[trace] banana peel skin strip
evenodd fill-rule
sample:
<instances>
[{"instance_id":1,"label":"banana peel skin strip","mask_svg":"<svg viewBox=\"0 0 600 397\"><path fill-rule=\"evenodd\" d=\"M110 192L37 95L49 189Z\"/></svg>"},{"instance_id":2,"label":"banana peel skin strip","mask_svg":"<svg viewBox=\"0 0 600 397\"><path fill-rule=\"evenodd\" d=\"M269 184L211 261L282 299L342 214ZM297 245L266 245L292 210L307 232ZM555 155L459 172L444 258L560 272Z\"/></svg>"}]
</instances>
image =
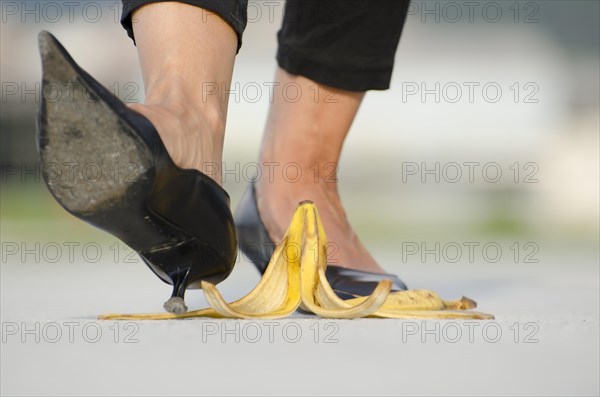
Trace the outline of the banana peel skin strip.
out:
<instances>
[{"instance_id":1,"label":"banana peel skin strip","mask_svg":"<svg viewBox=\"0 0 600 397\"><path fill-rule=\"evenodd\" d=\"M348 303L337 296L327 281L324 273L327 259L327 243L323 227L317 209L313 203L311 210L307 211L307 226L306 241L312 242L307 248L316 247L314 254L303 251L301 263L302 303L305 308L322 317L348 319L363 317L375 313L385 302L392 285L390 280L381 281L371 295L365 299L354 304Z\"/></svg>"},{"instance_id":2,"label":"banana peel skin strip","mask_svg":"<svg viewBox=\"0 0 600 397\"><path fill-rule=\"evenodd\" d=\"M358 296L352 299L344 300L338 297L327 280L325 273L327 262L327 244L326 235L316 206L311 201L303 201L298 206L286 234L276 249L261 280L251 292L237 301L227 303L214 284L204 281L202 287L206 299L211 307L179 314L168 313L148 314L102 314L97 319L112 320L157 320L180 319L199 317L254 319L275 319L289 316L301 307L325 318L351 319L357 318L430 319L494 319L493 315L469 310L476 307L476 303L469 298L463 297L459 300L449 301L442 300L436 292L425 290L391 291L392 281L382 279L370 296Z\"/></svg>"},{"instance_id":3,"label":"banana peel skin strip","mask_svg":"<svg viewBox=\"0 0 600 397\"><path fill-rule=\"evenodd\" d=\"M231 304L226 303L214 285L205 281L201 284L208 303L217 313L226 318L263 319L270 319L286 317L295 312L301 302L300 285L300 263L301 251L305 245L304 237L306 236L306 208L302 205L295 213L291 224L282 241L277 247L263 277L255 289L243 298Z\"/></svg>"}]
</instances>

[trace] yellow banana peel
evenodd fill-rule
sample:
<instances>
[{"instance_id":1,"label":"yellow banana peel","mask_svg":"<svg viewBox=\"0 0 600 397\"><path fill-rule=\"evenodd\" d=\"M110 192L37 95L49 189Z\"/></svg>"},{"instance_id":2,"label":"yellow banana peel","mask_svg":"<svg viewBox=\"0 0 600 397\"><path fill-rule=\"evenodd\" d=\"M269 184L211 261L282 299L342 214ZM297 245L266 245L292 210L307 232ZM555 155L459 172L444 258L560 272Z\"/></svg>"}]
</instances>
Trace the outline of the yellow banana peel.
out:
<instances>
[{"instance_id":1,"label":"yellow banana peel","mask_svg":"<svg viewBox=\"0 0 600 397\"><path fill-rule=\"evenodd\" d=\"M149 314L104 314L97 318L108 320L159 320L198 317L256 319L271 319L287 317L300 307L322 317L329 318L349 319L366 317L408 319L423 319L427 318L448 319L494 319L493 315L469 310L476 307L476 302L464 297L454 301L443 301L436 292L425 290L391 291L392 282L388 280L381 281L371 295L345 300L338 297L326 279L325 272L327 264L327 243L325 231L315 204L309 201L303 201L298 206L285 236L276 248L263 276L256 287L244 297L231 303L226 302L214 284L204 281L201 286L210 308L178 314L169 313Z\"/></svg>"}]
</instances>

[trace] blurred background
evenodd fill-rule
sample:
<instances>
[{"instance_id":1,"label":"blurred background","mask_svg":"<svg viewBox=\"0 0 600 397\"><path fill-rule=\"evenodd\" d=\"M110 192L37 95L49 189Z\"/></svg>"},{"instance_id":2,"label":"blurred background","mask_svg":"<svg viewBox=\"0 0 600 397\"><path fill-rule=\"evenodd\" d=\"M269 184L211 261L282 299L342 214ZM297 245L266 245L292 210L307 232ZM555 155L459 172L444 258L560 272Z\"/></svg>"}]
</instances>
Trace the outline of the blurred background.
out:
<instances>
[{"instance_id":1,"label":"blurred background","mask_svg":"<svg viewBox=\"0 0 600 397\"><path fill-rule=\"evenodd\" d=\"M589 264L598 264L599 215L599 1L448 2L414 1L397 53L391 90L368 93L345 146L340 171L340 190L349 216L359 235L388 270L397 271L403 263L453 263L457 261L493 267L495 254L477 251L490 241L501 248L503 257L517 264L538 263L558 252L583 254ZM35 115L40 99L41 66L37 51L37 33L48 29L62 42L79 64L126 102L143 101L144 93L135 47L119 24L121 2L109 1L2 1L1 48L1 227L3 250L27 242L94 241L108 247L115 239L72 218L53 201L44 187L35 148ZM276 37L285 3L251 1L244 43L235 66L225 148L225 188L231 193L234 208L255 169L257 153L269 103L269 86L275 70ZM473 258L468 255L468 243L478 242ZM3 255L3 263L19 256ZM438 255L426 253L427 249L437 250Z\"/></svg>"}]
</instances>

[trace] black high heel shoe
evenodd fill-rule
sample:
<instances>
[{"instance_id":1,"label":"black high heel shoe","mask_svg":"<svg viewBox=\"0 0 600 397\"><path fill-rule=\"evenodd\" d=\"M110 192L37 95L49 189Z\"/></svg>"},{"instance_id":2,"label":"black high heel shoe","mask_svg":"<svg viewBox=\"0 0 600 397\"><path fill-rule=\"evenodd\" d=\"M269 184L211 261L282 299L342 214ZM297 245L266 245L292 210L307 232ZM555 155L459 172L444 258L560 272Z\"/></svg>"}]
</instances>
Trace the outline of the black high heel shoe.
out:
<instances>
[{"instance_id":1,"label":"black high heel shoe","mask_svg":"<svg viewBox=\"0 0 600 397\"><path fill-rule=\"evenodd\" d=\"M43 176L49 190L60 205L73 215L117 237L137 252L154 273L165 282L173 285L172 297L163 305L168 312L181 313L187 310L183 298L187 288L199 288L202 280L218 283L230 274L234 266L237 254L236 232L229 204L229 196L214 180L199 171L180 168L174 164L153 125L142 115L130 109L76 64L63 47L50 33L43 31L38 37L43 66L42 100L38 116L38 149L43 167Z\"/></svg>"},{"instance_id":2,"label":"black high heel shoe","mask_svg":"<svg viewBox=\"0 0 600 397\"><path fill-rule=\"evenodd\" d=\"M260 217L256 201L255 186L253 181L243 195L235 214L235 220L239 242L239 247L242 251L253 263L262 275L265 271L276 245L270 238L266 229ZM406 286L396 275L367 272L332 265L328 265L326 269L326 276L335 293L342 299L350 299L359 296L365 296L370 295L381 280L388 279L393 282L392 291L407 290Z\"/></svg>"}]
</instances>

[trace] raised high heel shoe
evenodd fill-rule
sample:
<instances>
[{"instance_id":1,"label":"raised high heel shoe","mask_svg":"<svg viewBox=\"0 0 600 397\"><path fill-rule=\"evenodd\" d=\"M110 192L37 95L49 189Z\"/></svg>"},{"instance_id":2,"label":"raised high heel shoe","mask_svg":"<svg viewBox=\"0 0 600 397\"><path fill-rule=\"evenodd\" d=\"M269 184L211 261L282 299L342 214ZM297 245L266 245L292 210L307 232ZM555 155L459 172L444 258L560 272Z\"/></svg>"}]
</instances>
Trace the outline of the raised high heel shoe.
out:
<instances>
[{"instance_id":1,"label":"raised high heel shoe","mask_svg":"<svg viewBox=\"0 0 600 397\"><path fill-rule=\"evenodd\" d=\"M199 288L202 280L218 283L230 274L234 266L237 254L236 232L229 204L229 196L214 180L197 170L180 168L174 164L154 127L148 119L127 107L74 62L62 45L48 32L42 31L39 36L39 46L43 65L42 100L38 115L38 147L45 183L53 196L69 213L117 237L137 252L154 273L165 282L173 285L172 297L163 305L167 311L175 313L186 312L184 295L187 288Z\"/></svg>"},{"instance_id":2,"label":"raised high heel shoe","mask_svg":"<svg viewBox=\"0 0 600 397\"><path fill-rule=\"evenodd\" d=\"M265 270L274 251L276 244L271 240L258 211L254 182L251 182L241 199L235 214L235 222L237 230L240 249L262 274ZM360 296L370 295L381 280L387 279L393 281L392 291L407 290L406 286L396 275L367 272L332 265L328 265L326 269L326 276L335 293L342 299L350 299Z\"/></svg>"}]
</instances>

